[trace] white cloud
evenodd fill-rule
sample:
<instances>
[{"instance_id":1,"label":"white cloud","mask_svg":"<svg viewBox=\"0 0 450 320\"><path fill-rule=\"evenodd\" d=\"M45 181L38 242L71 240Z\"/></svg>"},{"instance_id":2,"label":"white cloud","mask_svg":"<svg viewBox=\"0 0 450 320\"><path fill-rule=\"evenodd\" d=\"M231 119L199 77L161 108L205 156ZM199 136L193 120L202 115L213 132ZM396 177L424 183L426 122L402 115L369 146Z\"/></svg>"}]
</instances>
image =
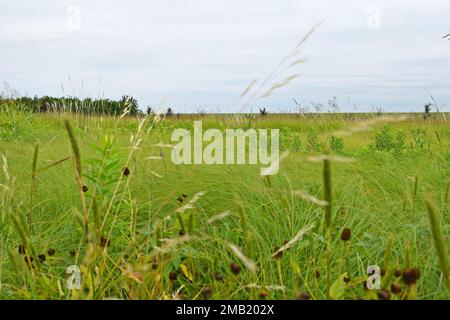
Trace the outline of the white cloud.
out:
<instances>
[{"instance_id":1,"label":"white cloud","mask_svg":"<svg viewBox=\"0 0 450 320\"><path fill-rule=\"evenodd\" d=\"M31 95L61 95L61 81L67 92L95 96L104 94L115 99L125 93L135 95L142 105L156 105L164 98L179 111L191 111L200 106L214 110L218 106L224 111L236 110L235 101L241 91L254 77L264 77L305 33L319 20L326 20L306 45L309 61L298 68L305 75L258 105L268 106L274 110L292 107L291 97L305 104L314 101L326 102L331 96L337 96L344 109L353 110L353 102L362 110L370 110L373 105L399 111L420 110L428 98L426 90L436 93L437 100L450 103L450 42L440 38L450 27L448 20L450 4L447 0L415 0L379 1L351 0L336 1L328 0L307 1L293 0L272 1L266 0L195 0L185 1L180 0L78 1L32 1L17 0L3 3L0 13L0 80L6 81L15 88ZM367 7L377 4L381 11L380 30L370 30L366 27ZM66 11L69 6L78 6L80 10L80 30L68 30L66 25L69 17Z\"/></svg>"}]
</instances>

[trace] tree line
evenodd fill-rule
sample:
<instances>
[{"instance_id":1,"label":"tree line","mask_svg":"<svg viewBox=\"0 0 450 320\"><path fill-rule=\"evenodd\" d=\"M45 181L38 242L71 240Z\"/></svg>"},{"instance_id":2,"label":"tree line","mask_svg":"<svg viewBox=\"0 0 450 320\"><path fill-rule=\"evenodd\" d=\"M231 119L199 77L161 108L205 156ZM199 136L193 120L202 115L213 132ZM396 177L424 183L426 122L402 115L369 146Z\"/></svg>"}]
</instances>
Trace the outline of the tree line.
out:
<instances>
[{"instance_id":1,"label":"tree line","mask_svg":"<svg viewBox=\"0 0 450 320\"><path fill-rule=\"evenodd\" d=\"M39 97L35 96L34 98L28 97L5 97L0 95L0 110L7 106L12 106L25 111L40 113L51 112L73 112L94 115L121 115L125 113L132 115L137 115L141 113L137 100L130 96L124 95L119 101L101 98L99 99L86 98L82 99L74 97L53 97L47 96Z\"/></svg>"}]
</instances>

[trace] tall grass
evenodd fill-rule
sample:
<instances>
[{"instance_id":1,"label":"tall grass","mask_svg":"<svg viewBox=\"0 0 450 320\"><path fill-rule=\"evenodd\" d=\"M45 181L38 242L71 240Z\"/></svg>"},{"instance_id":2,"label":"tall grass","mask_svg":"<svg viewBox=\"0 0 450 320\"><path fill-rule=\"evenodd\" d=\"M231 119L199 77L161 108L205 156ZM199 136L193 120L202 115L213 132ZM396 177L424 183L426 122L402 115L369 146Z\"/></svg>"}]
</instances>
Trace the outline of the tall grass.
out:
<instances>
[{"instance_id":1,"label":"tall grass","mask_svg":"<svg viewBox=\"0 0 450 320\"><path fill-rule=\"evenodd\" d=\"M329 135L341 131L345 147L345 155L320 155L305 148L293 152L282 162L279 174L270 178L270 184L259 176L258 168L251 166L173 166L169 153L159 143L168 144L172 128L188 126L194 116L172 118L162 122L154 118L134 118L126 116L121 119L58 114L54 115L33 115L31 125L14 139L0 141L0 153L4 155L8 166L0 178L1 219L0 296L4 298L101 299L113 297L123 299L259 299L263 297L279 299L308 298L366 299L377 298L377 293L364 290L361 284L368 278L365 272L368 265L377 264L387 270L382 289L388 290L393 282L400 285L403 294L391 294L391 299L413 298L395 269L417 268L422 273L416 284L418 298L446 299L448 295L439 275L433 268L435 264L426 232L429 228L426 219L419 214L428 208L415 198L421 189L431 190L434 198L445 199L448 193L448 151L441 146L448 145L449 123L439 118L424 120L411 115L405 122L389 122L393 130L406 130L408 140L414 140L407 128L416 127L423 129L427 138L433 140L438 129L441 142L426 148L414 147L399 154L373 149L374 133L366 127L367 116L317 115L313 120L295 115L270 115L252 120L251 126L257 128L287 126L303 140L311 127L318 132L317 143L326 150ZM434 205L428 205L429 221L438 221L432 232L437 252L446 252L447 201L439 212ZM82 290L68 290L65 286L65 268L73 264L81 266ZM204 115L205 126L240 125L223 116ZM115 138L110 148L117 148L117 156L98 157L105 135ZM408 200L411 196L409 177L414 177L411 207L416 217L411 219ZM343 228L351 229L351 236L345 241L339 236ZM442 273L449 275L442 266L449 265L438 254ZM370 124L373 128L385 123L379 120ZM32 180L30 180L30 158L32 163ZM321 166L310 162L313 157Z\"/></svg>"}]
</instances>

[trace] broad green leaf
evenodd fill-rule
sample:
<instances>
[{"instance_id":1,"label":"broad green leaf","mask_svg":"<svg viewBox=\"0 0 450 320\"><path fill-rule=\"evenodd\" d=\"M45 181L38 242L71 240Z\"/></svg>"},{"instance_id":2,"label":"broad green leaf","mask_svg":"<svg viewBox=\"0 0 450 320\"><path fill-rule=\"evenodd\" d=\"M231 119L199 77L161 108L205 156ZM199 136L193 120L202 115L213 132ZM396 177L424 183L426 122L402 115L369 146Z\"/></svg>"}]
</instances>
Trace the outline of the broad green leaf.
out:
<instances>
[{"instance_id":1,"label":"broad green leaf","mask_svg":"<svg viewBox=\"0 0 450 320\"><path fill-rule=\"evenodd\" d=\"M330 298L334 300L339 300L344 298L345 290L345 286L344 277L348 274L346 273L338 277L332 285L331 284L329 295L330 293Z\"/></svg>"}]
</instances>

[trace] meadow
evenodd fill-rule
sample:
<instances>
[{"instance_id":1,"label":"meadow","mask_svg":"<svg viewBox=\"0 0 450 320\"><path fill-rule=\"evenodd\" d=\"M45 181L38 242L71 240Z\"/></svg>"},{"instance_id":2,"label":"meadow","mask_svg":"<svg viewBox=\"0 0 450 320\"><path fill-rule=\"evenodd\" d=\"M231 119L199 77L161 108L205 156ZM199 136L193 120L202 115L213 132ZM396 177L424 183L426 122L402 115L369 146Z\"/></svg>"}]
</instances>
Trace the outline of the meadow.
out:
<instances>
[{"instance_id":1,"label":"meadow","mask_svg":"<svg viewBox=\"0 0 450 320\"><path fill-rule=\"evenodd\" d=\"M450 115L445 113L417 114L276 114L136 116L93 116L70 113L36 113L4 109L0 115L0 299L304 299L448 299L450 295L449 251L450 217ZM280 153L284 154L278 175L262 177L256 165L173 165L170 156L170 134L176 128L192 129L194 120L203 120L203 128L280 128ZM372 290L366 288L367 267L377 265L381 271L381 288ZM79 266L81 274L80 289L68 289L68 266Z\"/></svg>"}]
</instances>

